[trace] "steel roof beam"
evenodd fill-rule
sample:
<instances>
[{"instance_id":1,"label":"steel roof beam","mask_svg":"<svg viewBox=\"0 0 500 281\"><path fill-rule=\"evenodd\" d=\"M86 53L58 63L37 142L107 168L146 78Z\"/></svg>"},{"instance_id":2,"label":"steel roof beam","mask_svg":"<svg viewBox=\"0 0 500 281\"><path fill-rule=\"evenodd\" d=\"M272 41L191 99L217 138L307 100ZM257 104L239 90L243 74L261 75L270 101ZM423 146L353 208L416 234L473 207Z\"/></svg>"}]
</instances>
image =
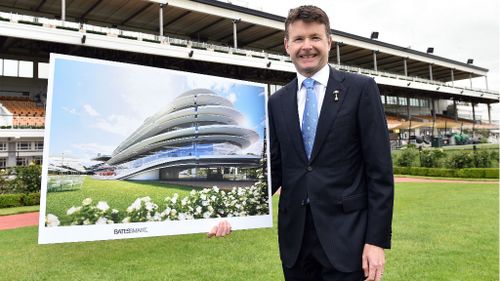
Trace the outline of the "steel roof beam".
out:
<instances>
[{"instance_id":1,"label":"steel roof beam","mask_svg":"<svg viewBox=\"0 0 500 281\"><path fill-rule=\"evenodd\" d=\"M153 5L153 3L151 2L145 5L140 9L124 20L119 24L122 25L123 25L135 17L140 14Z\"/></svg>"},{"instance_id":2,"label":"steel roof beam","mask_svg":"<svg viewBox=\"0 0 500 281\"><path fill-rule=\"evenodd\" d=\"M92 12L98 5L102 3L103 0L97 0L91 7L80 16L80 18L82 21L86 18L88 14Z\"/></svg>"},{"instance_id":3,"label":"steel roof beam","mask_svg":"<svg viewBox=\"0 0 500 281\"><path fill-rule=\"evenodd\" d=\"M171 20L164 24L163 27L165 28L172 23L177 22L175 21L179 20L184 17L193 12L191 11L187 11L185 12Z\"/></svg>"}]
</instances>

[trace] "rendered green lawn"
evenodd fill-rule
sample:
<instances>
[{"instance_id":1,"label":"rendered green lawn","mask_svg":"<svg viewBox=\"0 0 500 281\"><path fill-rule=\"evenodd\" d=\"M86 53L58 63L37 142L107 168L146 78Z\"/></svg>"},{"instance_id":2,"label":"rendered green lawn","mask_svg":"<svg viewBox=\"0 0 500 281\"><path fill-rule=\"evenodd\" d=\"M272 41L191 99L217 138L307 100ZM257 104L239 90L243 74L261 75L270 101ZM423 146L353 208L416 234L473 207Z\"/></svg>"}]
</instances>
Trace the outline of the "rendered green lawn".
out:
<instances>
[{"instance_id":1,"label":"rendered green lawn","mask_svg":"<svg viewBox=\"0 0 500 281\"><path fill-rule=\"evenodd\" d=\"M39 205L35 205L37 206L25 206L19 207L5 208L1 208L0 211L0 216L10 215L17 214L21 214L26 213L39 211Z\"/></svg>"},{"instance_id":2,"label":"rendered green lawn","mask_svg":"<svg viewBox=\"0 0 500 281\"><path fill-rule=\"evenodd\" d=\"M203 280L264 280L268 281L283 280L278 252L275 220L273 229L265 229L236 231L226 238L218 239L208 239L202 234L108 241L46 245L37 245L37 228L31 227L0 231L0 280L178 280L182 281ZM418 183L401 183L396 186L395 210L393 228L393 249L387 252L387 263L383 281L439 281L443 280L478 281L498 280L498 184ZM278 197L274 196L273 205L275 217Z\"/></svg>"},{"instance_id":3,"label":"rendered green lawn","mask_svg":"<svg viewBox=\"0 0 500 281\"><path fill-rule=\"evenodd\" d=\"M111 180L97 180L90 177L86 177L81 189L76 191L58 192L49 192L47 198L47 214L51 213L63 220L66 215L66 211L73 206L81 206L84 199L90 197L95 202L102 201L106 201L111 208L115 208L123 211L134 202L134 200L140 197L150 196L152 200L162 208L165 197L178 193L180 197L187 196L193 187L186 187L170 185L154 182L138 182Z\"/></svg>"}]
</instances>

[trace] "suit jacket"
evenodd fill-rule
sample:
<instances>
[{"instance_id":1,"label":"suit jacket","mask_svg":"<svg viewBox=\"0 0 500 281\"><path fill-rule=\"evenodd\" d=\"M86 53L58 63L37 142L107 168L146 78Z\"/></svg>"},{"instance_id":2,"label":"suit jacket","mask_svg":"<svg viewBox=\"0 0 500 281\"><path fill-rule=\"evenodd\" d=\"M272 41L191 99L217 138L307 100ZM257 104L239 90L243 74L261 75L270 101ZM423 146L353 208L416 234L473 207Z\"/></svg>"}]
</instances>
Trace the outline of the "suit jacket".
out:
<instances>
[{"instance_id":1,"label":"suit jacket","mask_svg":"<svg viewBox=\"0 0 500 281\"><path fill-rule=\"evenodd\" d=\"M337 71L330 67L330 75L320 113L315 140L310 161L306 156L299 123L297 103L297 78L292 81L271 96L268 103L271 162L271 172L273 193L281 186L278 217L278 227L280 254L283 264L288 267L293 266L300 251L303 237L306 208L304 199L309 197L311 211L319 240L329 260L337 270L348 272L360 270L363 246L367 243L384 248L390 248L394 185L387 124L377 85L373 79L360 75ZM338 91L338 101L335 100L334 90Z\"/></svg>"}]
</instances>

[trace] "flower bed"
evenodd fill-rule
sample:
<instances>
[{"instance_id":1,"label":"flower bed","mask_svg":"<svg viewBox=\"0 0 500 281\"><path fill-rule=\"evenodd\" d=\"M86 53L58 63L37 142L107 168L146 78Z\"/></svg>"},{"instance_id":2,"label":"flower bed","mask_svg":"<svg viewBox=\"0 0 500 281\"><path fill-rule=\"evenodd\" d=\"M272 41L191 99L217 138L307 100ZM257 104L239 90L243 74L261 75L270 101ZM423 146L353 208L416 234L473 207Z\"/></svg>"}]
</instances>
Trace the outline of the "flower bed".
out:
<instances>
[{"instance_id":1,"label":"flower bed","mask_svg":"<svg viewBox=\"0 0 500 281\"><path fill-rule=\"evenodd\" d=\"M200 191L192 190L188 196L180 198L177 193L170 197L165 198L164 202L159 204L153 202L149 196L138 198L125 210L112 209L105 201L94 202L91 198L84 199L81 206L73 206L67 210L66 214L69 219L61 219L52 214L47 214L46 219L46 226L81 225L106 224L140 222L152 222L174 220L183 220L260 215L269 214L268 203L268 195L267 184L258 182L250 187L236 187L228 192L221 190L215 186L212 188L206 188Z\"/></svg>"}]
</instances>

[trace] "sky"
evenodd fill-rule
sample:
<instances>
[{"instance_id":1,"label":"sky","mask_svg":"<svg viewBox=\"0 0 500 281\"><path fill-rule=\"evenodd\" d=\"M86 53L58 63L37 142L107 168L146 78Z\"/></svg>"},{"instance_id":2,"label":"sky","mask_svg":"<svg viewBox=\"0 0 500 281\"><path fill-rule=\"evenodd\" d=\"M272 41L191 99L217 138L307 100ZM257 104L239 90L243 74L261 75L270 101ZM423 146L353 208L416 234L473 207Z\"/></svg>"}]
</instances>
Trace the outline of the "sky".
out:
<instances>
[{"instance_id":1,"label":"sky","mask_svg":"<svg viewBox=\"0 0 500 281\"><path fill-rule=\"evenodd\" d=\"M111 154L115 148L143 123L145 119L170 105L177 96L189 90L199 88L207 88L231 101L236 109L242 113L245 118L241 126L255 130L261 139L242 153L253 152L257 154L261 153L265 121L265 85L211 76L135 65L63 56L56 59L52 91L48 93L52 108L47 116L50 120L49 156L54 157L72 157L87 161L99 154Z\"/></svg>"},{"instance_id":2,"label":"sky","mask_svg":"<svg viewBox=\"0 0 500 281\"><path fill-rule=\"evenodd\" d=\"M428 47L433 47L435 55L463 62L470 58L474 59L474 65L489 69L488 82L489 89L499 91L500 86L499 47L499 25L500 11L498 0L479 0L475 1L455 0L330 0L312 0L308 1L292 0L282 1L254 0L250 1L232 0L233 4L240 5L285 17L290 9L301 5L310 4L318 6L325 10L329 16L333 29L370 38L371 32L378 31L380 41L425 52ZM473 87L485 88L485 78L473 78ZM496 120L500 120L500 107L497 103L493 108L492 117ZM454 83L460 86L469 86L469 80Z\"/></svg>"}]
</instances>

